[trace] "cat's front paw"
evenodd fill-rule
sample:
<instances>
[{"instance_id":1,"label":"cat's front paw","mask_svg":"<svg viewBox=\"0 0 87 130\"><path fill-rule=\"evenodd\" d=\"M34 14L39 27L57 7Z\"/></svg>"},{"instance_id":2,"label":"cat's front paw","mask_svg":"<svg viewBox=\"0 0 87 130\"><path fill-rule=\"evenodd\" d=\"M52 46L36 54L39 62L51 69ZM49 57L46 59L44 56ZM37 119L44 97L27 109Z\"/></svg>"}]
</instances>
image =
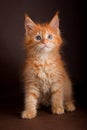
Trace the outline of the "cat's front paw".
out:
<instances>
[{"instance_id":1,"label":"cat's front paw","mask_svg":"<svg viewBox=\"0 0 87 130\"><path fill-rule=\"evenodd\" d=\"M63 114L64 112L64 108L62 107L53 107L52 110L53 114Z\"/></svg>"},{"instance_id":2,"label":"cat's front paw","mask_svg":"<svg viewBox=\"0 0 87 130\"><path fill-rule=\"evenodd\" d=\"M34 110L30 111L23 111L21 117L24 119L31 119L35 117L36 117L37 112L35 111L37 110Z\"/></svg>"}]
</instances>

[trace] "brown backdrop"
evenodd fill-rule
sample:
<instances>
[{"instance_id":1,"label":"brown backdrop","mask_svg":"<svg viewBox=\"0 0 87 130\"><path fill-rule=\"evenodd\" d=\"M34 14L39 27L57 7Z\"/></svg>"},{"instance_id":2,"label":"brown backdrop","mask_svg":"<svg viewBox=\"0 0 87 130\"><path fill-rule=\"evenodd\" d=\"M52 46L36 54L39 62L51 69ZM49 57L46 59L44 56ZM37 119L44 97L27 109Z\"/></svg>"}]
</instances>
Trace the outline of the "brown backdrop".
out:
<instances>
[{"instance_id":1,"label":"brown backdrop","mask_svg":"<svg viewBox=\"0 0 87 130\"><path fill-rule=\"evenodd\" d=\"M63 36L65 40L65 44L63 49L64 53L63 54L67 63L68 68L71 74L72 79L73 81L75 94L76 98L81 102L87 97L86 94L86 89L84 83L84 33L84 19L83 2L80 0L30 0L0 0L0 97L1 99L11 97L9 98L18 97L23 94L22 91L22 84L20 81L20 74L24 59L24 49L23 45L24 27L24 14L27 12L34 21L45 22L50 20L58 9L60 13L60 26L62 33Z\"/></svg>"}]
</instances>

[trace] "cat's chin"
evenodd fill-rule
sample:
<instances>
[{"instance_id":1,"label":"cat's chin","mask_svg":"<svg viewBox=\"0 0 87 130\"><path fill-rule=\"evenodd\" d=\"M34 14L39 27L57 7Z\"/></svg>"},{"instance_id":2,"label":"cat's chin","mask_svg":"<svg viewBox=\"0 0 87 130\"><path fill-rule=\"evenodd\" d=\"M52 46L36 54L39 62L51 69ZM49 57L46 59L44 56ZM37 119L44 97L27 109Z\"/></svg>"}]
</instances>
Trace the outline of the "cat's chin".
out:
<instances>
[{"instance_id":1,"label":"cat's chin","mask_svg":"<svg viewBox=\"0 0 87 130\"><path fill-rule=\"evenodd\" d=\"M42 51L49 52L52 50L51 48L46 46L46 47L41 48Z\"/></svg>"}]
</instances>

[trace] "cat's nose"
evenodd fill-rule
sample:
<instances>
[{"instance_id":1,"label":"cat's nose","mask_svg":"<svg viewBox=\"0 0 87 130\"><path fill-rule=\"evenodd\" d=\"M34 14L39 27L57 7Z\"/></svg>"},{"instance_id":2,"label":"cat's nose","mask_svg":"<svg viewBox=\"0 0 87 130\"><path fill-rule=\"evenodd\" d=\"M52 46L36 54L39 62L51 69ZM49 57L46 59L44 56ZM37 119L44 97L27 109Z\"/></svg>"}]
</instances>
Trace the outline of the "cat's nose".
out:
<instances>
[{"instance_id":1,"label":"cat's nose","mask_svg":"<svg viewBox=\"0 0 87 130\"><path fill-rule=\"evenodd\" d=\"M41 43L46 44L49 42L46 40L47 39L43 40L43 42Z\"/></svg>"}]
</instances>

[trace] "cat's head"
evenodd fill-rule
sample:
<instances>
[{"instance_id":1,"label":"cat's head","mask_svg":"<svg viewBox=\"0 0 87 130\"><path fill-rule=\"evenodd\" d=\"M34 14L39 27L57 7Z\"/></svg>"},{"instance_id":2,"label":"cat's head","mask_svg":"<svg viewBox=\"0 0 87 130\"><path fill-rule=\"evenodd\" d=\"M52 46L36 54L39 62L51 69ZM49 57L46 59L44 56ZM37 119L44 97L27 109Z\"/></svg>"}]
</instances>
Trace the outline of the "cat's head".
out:
<instances>
[{"instance_id":1,"label":"cat's head","mask_svg":"<svg viewBox=\"0 0 87 130\"><path fill-rule=\"evenodd\" d=\"M29 51L32 50L32 54L33 52L37 53L42 52L46 53L58 50L58 49L60 46L62 42L62 39L60 35L59 24L59 22L58 13L56 13L52 20L48 23L44 24L37 24L31 20L31 18L27 15L25 15L25 28L26 32L25 37L26 46Z\"/></svg>"}]
</instances>

